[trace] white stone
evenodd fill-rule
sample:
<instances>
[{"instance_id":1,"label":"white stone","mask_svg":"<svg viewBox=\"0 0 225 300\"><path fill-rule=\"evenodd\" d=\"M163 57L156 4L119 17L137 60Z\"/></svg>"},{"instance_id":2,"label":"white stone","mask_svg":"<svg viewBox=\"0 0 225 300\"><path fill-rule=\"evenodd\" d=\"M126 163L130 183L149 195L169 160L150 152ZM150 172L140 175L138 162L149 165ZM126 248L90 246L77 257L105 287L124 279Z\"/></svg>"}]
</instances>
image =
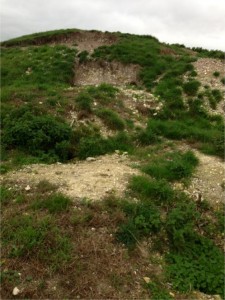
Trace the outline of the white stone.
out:
<instances>
[{"instance_id":1,"label":"white stone","mask_svg":"<svg viewBox=\"0 0 225 300\"><path fill-rule=\"evenodd\" d=\"M93 157L87 157L86 160L87 161L89 162L94 161L97 159Z\"/></svg>"},{"instance_id":2,"label":"white stone","mask_svg":"<svg viewBox=\"0 0 225 300\"><path fill-rule=\"evenodd\" d=\"M25 188L26 191L29 191L31 188L28 184Z\"/></svg>"},{"instance_id":3,"label":"white stone","mask_svg":"<svg viewBox=\"0 0 225 300\"><path fill-rule=\"evenodd\" d=\"M20 292L20 291L16 286L13 290L12 294L15 296L19 294Z\"/></svg>"}]
</instances>

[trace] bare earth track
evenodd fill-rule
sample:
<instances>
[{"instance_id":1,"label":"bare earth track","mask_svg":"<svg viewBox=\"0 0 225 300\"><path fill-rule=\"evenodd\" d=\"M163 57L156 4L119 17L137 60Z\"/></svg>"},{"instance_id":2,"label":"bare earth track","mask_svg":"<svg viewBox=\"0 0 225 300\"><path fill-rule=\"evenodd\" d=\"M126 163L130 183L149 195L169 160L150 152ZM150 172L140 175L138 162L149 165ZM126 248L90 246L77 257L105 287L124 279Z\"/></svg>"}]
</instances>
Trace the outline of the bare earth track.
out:
<instances>
[{"instance_id":1,"label":"bare earth track","mask_svg":"<svg viewBox=\"0 0 225 300\"><path fill-rule=\"evenodd\" d=\"M45 165L43 164L27 166L17 172L8 173L4 178L8 182L12 182L19 187L25 188L28 184L30 186L32 192L32 187L42 180L46 180L58 186L60 191L71 197L71 199L82 199L99 200L114 192L118 196L122 196L126 188L130 176L138 173L138 171L129 167L129 159L124 155L119 155L115 154L113 155L106 155L98 158L92 161L85 161L74 164L59 164Z\"/></svg>"}]
</instances>

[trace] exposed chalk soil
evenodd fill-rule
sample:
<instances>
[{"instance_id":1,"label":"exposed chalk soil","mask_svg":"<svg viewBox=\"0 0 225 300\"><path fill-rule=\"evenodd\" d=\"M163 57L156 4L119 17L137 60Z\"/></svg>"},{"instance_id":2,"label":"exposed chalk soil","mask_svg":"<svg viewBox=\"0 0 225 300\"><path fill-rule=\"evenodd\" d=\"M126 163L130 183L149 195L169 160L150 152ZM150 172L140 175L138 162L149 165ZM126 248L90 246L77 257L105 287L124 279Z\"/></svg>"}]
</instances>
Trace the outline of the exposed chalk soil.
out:
<instances>
[{"instance_id":1,"label":"exposed chalk soil","mask_svg":"<svg viewBox=\"0 0 225 300\"><path fill-rule=\"evenodd\" d=\"M175 183L175 187L183 189L195 200L198 201L207 200L213 207L217 207L223 203L225 199L225 192L224 188L225 182L225 166L224 162L220 158L213 156L206 155L186 145L180 148L184 150L192 150L199 159L199 164L196 169L191 179L190 183L188 187L184 187L181 183Z\"/></svg>"},{"instance_id":2,"label":"exposed chalk soil","mask_svg":"<svg viewBox=\"0 0 225 300\"><path fill-rule=\"evenodd\" d=\"M102 83L106 83L116 85L122 85L127 84L138 81L138 75L140 68L138 65L130 64L123 64L119 62L96 61L92 60L81 64L76 64L75 69L74 85L97 85Z\"/></svg>"},{"instance_id":3,"label":"exposed chalk soil","mask_svg":"<svg viewBox=\"0 0 225 300\"><path fill-rule=\"evenodd\" d=\"M90 161L83 161L72 164L56 164L48 165L40 164L27 166L16 172L10 172L1 178L5 180L5 181L10 182L19 187L25 188L28 184L31 189L42 180L47 180L51 183L56 185L59 187L59 191L71 197L71 199L82 199L99 200L112 193L121 197L126 190L128 181L131 175L138 174L138 171L130 166L130 162L126 155L112 154L114 155L107 155L96 158Z\"/></svg>"}]
</instances>

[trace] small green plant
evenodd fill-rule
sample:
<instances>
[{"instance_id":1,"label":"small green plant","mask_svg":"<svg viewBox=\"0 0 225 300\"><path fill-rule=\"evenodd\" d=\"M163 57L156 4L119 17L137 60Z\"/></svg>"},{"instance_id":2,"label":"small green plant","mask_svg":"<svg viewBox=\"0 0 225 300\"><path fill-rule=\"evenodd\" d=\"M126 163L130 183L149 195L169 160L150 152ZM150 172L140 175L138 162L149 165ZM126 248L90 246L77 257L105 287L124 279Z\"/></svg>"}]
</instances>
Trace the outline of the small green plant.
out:
<instances>
[{"instance_id":1,"label":"small green plant","mask_svg":"<svg viewBox=\"0 0 225 300\"><path fill-rule=\"evenodd\" d=\"M46 193L54 191L58 188L57 187L55 184L53 184L47 180L43 179L45 180L42 180L38 183L36 187L39 194L40 193Z\"/></svg>"},{"instance_id":2,"label":"small green plant","mask_svg":"<svg viewBox=\"0 0 225 300\"><path fill-rule=\"evenodd\" d=\"M143 167L143 171L148 174L158 179L163 179L163 178L170 181L179 180L183 178L190 177L198 163L198 160L194 153L190 151L184 152L186 153L176 152L170 153L166 155L163 157L158 158L147 164Z\"/></svg>"},{"instance_id":3,"label":"small green plant","mask_svg":"<svg viewBox=\"0 0 225 300\"><path fill-rule=\"evenodd\" d=\"M121 119L119 115L115 112L109 109L102 109L98 111L97 114L110 129L115 130L123 130L125 127L125 123L123 119Z\"/></svg>"},{"instance_id":4,"label":"small green plant","mask_svg":"<svg viewBox=\"0 0 225 300\"><path fill-rule=\"evenodd\" d=\"M87 111L85 112L91 113L92 111L92 105L93 101L92 97L87 93L83 92L81 93L77 96L75 100L76 100L76 103L78 110L83 111Z\"/></svg>"},{"instance_id":5,"label":"small green plant","mask_svg":"<svg viewBox=\"0 0 225 300\"><path fill-rule=\"evenodd\" d=\"M158 180L150 179L144 176L133 176L130 182L129 188L136 194L142 197L147 200L155 202L159 204L163 204L168 203L172 201L174 196L174 192L173 190L167 182L163 180Z\"/></svg>"},{"instance_id":6,"label":"small green plant","mask_svg":"<svg viewBox=\"0 0 225 300\"><path fill-rule=\"evenodd\" d=\"M216 71L213 73L214 78L215 77L219 77L220 76L220 72Z\"/></svg>"},{"instance_id":7,"label":"small green plant","mask_svg":"<svg viewBox=\"0 0 225 300\"><path fill-rule=\"evenodd\" d=\"M171 244L171 248L182 250L185 246L187 242L194 239L196 234L194 233L194 229L197 222L197 220L200 216L198 212L194 203L188 202L186 198L186 202L182 201L177 203L176 207L172 209L170 213L167 215L166 226L167 233Z\"/></svg>"},{"instance_id":8,"label":"small green plant","mask_svg":"<svg viewBox=\"0 0 225 300\"><path fill-rule=\"evenodd\" d=\"M88 51L84 50L86 51L83 51L78 54L80 64L81 63L83 63L87 61L88 59L88 55L89 55Z\"/></svg>"},{"instance_id":9,"label":"small green plant","mask_svg":"<svg viewBox=\"0 0 225 300\"><path fill-rule=\"evenodd\" d=\"M11 282L15 284L19 284L20 280L20 276L18 271L12 270L3 270L0 275L0 282L3 283L6 281Z\"/></svg>"},{"instance_id":10,"label":"small green plant","mask_svg":"<svg viewBox=\"0 0 225 300\"><path fill-rule=\"evenodd\" d=\"M71 224L74 226L88 224L91 220L93 217L91 213L90 212L82 213L80 211L78 212L74 212L70 219Z\"/></svg>"},{"instance_id":11,"label":"small green plant","mask_svg":"<svg viewBox=\"0 0 225 300\"><path fill-rule=\"evenodd\" d=\"M189 96L196 96L197 93L200 86L200 82L197 81L197 80L194 80L187 82L183 84L183 89L185 93Z\"/></svg>"},{"instance_id":12,"label":"small green plant","mask_svg":"<svg viewBox=\"0 0 225 300\"><path fill-rule=\"evenodd\" d=\"M173 298L169 293L162 285L163 284L152 282L150 282L146 284L146 286L149 291L151 295L151 299L160 300L172 300Z\"/></svg>"},{"instance_id":13,"label":"small green plant","mask_svg":"<svg viewBox=\"0 0 225 300\"><path fill-rule=\"evenodd\" d=\"M216 101L216 103L219 103L223 98L223 96L220 90L216 89L214 89L211 91L212 95Z\"/></svg>"},{"instance_id":14,"label":"small green plant","mask_svg":"<svg viewBox=\"0 0 225 300\"><path fill-rule=\"evenodd\" d=\"M197 237L193 242L187 241L184 249L180 252L171 252L166 256L167 264L167 273L168 279L172 281L173 287L181 292L189 292L193 290L199 290L204 293L209 294L219 294L222 298L224 294L224 259L222 251L214 245L214 244L211 240L201 237Z\"/></svg>"},{"instance_id":15,"label":"small green plant","mask_svg":"<svg viewBox=\"0 0 225 300\"><path fill-rule=\"evenodd\" d=\"M225 82L225 78L224 76L221 80L221 82L224 86Z\"/></svg>"},{"instance_id":16,"label":"small green plant","mask_svg":"<svg viewBox=\"0 0 225 300\"><path fill-rule=\"evenodd\" d=\"M56 213L60 213L68 210L72 202L71 201L69 198L59 193L57 194L52 194L48 197L46 199L36 200L32 205L33 208L36 209L45 209L49 211L47 212L54 214Z\"/></svg>"},{"instance_id":17,"label":"small green plant","mask_svg":"<svg viewBox=\"0 0 225 300\"><path fill-rule=\"evenodd\" d=\"M190 72L190 76L192 77L196 77L197 76L197 72L193 70L193 71Z\"/></svg>"},{"instance_id":18,"label":"small green plant","mask_svg":"<svg viewBox=\"0 0 225 300\"><path fill-rule=\"evenodd\" d=\"M1 204L6 204L10 202L13 198L14 193L13 192L13 191L8 189L6 186L2 185L0 188L0 198Z\"/></svg>"},{"instance_id":19,"label":"small green plant","mask_svg":"<svg viewBox=\"0 0 225 300\"><path fill-rule=\"evenodd\" d=\"M143 146L145 146L150 145L159 141L159 137L150 129L146 130L142 129L140 129L136 134L134 138L137 143Z\"/></svg>"},{"instance_id":20,"label":"small green plant","mask_svg":"<svg viewBox=\"0 0 225 300\"><path fill-rule=\"evenodd\" d=\"M130 247L134 246L137 242L139 240L144 237L149 235L149 234L158 232L160 230L161 224L160 214L157 208L149 202L141 202L139 203L123 203L122 208L127 216L127 222L121 224L116 234L116 237L119 242L121 242Z\"/></svg>"}]
</instances>

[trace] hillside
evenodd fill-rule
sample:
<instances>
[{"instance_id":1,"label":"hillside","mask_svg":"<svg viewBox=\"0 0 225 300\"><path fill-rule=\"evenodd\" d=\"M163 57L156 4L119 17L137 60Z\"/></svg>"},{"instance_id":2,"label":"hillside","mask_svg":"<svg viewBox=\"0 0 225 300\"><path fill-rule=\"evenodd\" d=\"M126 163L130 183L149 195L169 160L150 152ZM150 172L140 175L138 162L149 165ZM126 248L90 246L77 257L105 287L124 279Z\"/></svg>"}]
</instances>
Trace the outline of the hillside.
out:
<instances>
[{"instance_id":1,"label":"hillside","mask_svg":"<svg viewBox=\"0 0 225 300\"><path fill-rule=\"evenodd\" d=\"M198 48L187 48L183 45L162 43L155 37L129 34L70 29L39 33L1 42L1 168L2 250L1 299L191 299L224 299L224 261L223 250L224 228L223 195L225 187L224 170L224 105L223 100L225 79L223 51Z\"/></svg>"}]
</instances>

